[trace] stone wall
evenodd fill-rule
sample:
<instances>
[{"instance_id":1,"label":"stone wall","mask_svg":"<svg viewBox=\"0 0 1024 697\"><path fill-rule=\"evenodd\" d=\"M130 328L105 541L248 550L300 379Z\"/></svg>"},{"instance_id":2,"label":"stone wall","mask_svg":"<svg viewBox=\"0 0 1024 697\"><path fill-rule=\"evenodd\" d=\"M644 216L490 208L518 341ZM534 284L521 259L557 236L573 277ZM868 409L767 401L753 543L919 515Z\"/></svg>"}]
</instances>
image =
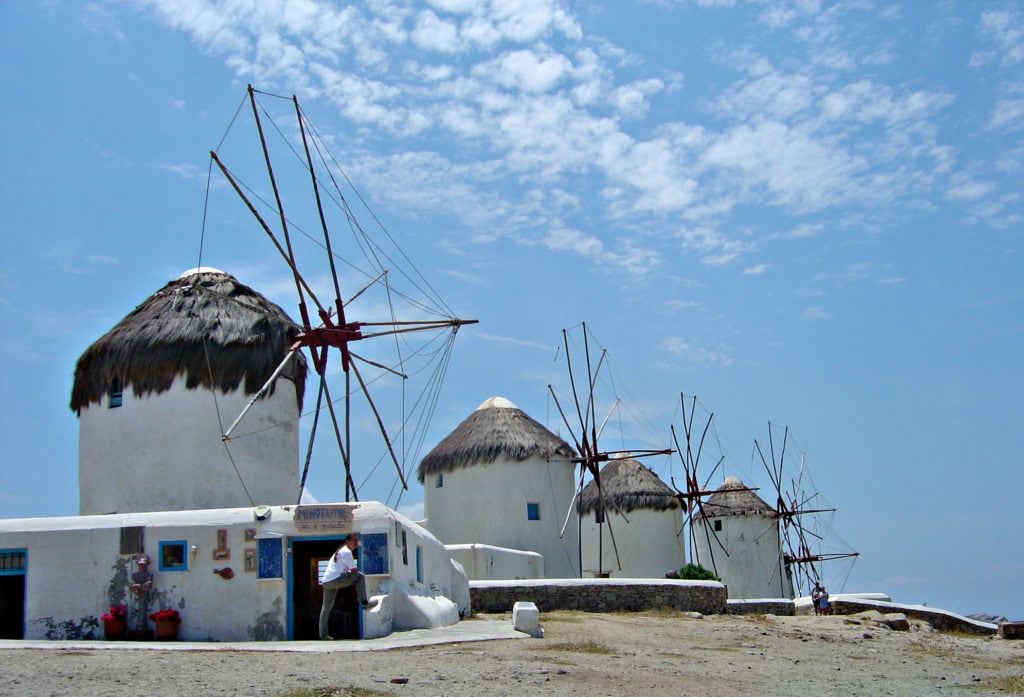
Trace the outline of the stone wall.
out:
<instances>
[{"instance_id":1,"label":"stone wall","mask_svg":"<svg viewBox=\"0 0 1024 697\"><path fill-rule=\"evenodd\" d=\"M865 600L839 599L830 603L832 613L840 615L855 614L868 610L877 610L881 612L899 612L909 618L925 621L938 631L955 631L983 635L993 635L998 630L996 625L975 620L944 610L916 605L906 605Z\"/></svg>"},{"instance_id":2,"label":"stone wall","mask_svg":"<svg viewBox=\"0 0 1024 697\"><path fill-rule=\"evenodd\" d=\"M753 614L764 615L791 616L795 614L794 601L785 599L761 599L759 600L729 600L727 607L728 614L741 615Z\"/></svg>"},{"instance_id":3,"label":"stone wall","mask_svg":"<svg viewBox=\"0 0 1024 697\"><path fill-rule=\"evenodd\" d=\"M635 611L666 608L710 614L723 614L726 608L726 590L722 584L703 581L616 579L587 579L578 581L570 580L470 581L470 588L473 610L480 612L510 612L515 602L522 601L533 602L541 612L556 610L575 610L593 612Z\"/></svg>"}]
</instances>

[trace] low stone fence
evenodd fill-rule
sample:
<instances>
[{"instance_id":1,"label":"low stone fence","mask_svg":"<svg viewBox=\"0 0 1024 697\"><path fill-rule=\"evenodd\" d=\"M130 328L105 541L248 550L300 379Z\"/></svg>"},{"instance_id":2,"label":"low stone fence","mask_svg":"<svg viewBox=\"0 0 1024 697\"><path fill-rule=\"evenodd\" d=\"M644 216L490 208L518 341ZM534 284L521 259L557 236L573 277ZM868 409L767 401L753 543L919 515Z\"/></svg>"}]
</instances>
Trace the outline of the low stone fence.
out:
<instances>
[{"instance_id":1,"label":"low stone fence","mask_svg":"<svg viewBox=\"0 0 1024 697\"><path fill-rule=\"evenodd\" d=\"M728 601L727 608L727 614L742 615L753 614L764 615L791 616L795 615L795 608L793 600L781 599L758 599L754 600L738 599Z\"/></svg>"},{"instance_id":2,"label":"low stone fence","mask_svg":"<svg viewBox=\"0 0 1024 697\"><path fill-rule=\"evenodd\" d=\"M877 610L884 613L902 613L908 618L925 621L934 628L943 631L955 631L983 635L991 635L996 633L997 625L972 619L944 610L918 605L905 605L896 603L866 600L844 599L836 599L830 602L831 613L841 615L855 614L868 610Z\"/></svg>"},{"instance_id":3,"label":"low stone fence","mask_svg":"<svg viewBox=\"0 0 1024 697\"><path fill-rule=\"evenodd\" d=\"M473 611L493 613L511 611L516 601L533 602L541 612L556 610L575 610L589 612L637 611L664 608L708 614L723 614L726 609L726 589L718 582L665 579L594 579L566 579L487 581L470 581L471 602Z\"/></svg>"}]
</instances>

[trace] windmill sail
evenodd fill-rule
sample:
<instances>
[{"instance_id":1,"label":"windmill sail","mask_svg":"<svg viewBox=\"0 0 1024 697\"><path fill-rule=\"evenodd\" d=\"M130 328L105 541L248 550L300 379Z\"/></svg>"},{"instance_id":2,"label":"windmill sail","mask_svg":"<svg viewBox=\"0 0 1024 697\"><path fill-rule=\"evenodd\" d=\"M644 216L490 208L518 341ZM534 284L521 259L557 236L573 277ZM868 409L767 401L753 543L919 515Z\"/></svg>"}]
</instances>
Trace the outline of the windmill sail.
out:
<instances>
[{"instance_id":1,"label":"windmill sail","mask_svg":"<svg viewBox=\"0 0 1024 697\"><path fill-rule=\"evenodd\" d=\"M317 380L317 399L308 419L308 438L299 491L300 498L313 460L327 455L317 444L318 433L326 421L343 468L344 500L358 500L361 487L390 470L394 481L387 499L396 505L407 485L411 463L416 463L451 355L458 328L477 321L458 318L410 260L349 180L329 148L331 141L311 121L294 96L287 98L258 91L249 86L235 119L219 146L210 152L211 163L244 206L257 230L279 257L279 270L293 288L299 328L279 362L282 371L298 353L306 354ZM248 435L244 409L224 431L225 448ZM241 113L251 114L253 128L240 150L237 120ZM374 390L385 383L397 383L397 389ZM339 231L346 233L341 244L331 236ZM250 176L259 168L265 176ZM253 145L260 156L253 162Z\"/></svg>"}]
</instances>

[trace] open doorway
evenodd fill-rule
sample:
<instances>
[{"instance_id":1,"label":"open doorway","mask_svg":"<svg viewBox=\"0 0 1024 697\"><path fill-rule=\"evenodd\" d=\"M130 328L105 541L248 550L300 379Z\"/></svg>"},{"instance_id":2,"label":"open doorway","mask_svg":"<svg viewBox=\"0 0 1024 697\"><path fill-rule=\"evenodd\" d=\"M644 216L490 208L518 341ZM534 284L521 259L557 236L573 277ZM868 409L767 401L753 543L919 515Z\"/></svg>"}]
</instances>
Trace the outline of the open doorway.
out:
<instances>
[{"instance_id":1,"label":"open doorway","mask_svg":"<svg viewBox=\"0 0 1024 697\"><path fill-rule=\"evenodd\" d=\"M341 544L345 536L330 539L292 540L292 569L293 579L292 594L293 640L315 640L319 638L318 626L323 594L318 580L328 560Z\"/></svg>"},{"instance_id":2,"label":"open doorway","mask_svg":"<svg viewBox=\"0 0 1024 697\"><path fill-rule=\"evenodd\" d=\"M16 574L14 575L0 575L0 639L24 639L25 617L25 574Z\"/></svg>"}]
</instances>

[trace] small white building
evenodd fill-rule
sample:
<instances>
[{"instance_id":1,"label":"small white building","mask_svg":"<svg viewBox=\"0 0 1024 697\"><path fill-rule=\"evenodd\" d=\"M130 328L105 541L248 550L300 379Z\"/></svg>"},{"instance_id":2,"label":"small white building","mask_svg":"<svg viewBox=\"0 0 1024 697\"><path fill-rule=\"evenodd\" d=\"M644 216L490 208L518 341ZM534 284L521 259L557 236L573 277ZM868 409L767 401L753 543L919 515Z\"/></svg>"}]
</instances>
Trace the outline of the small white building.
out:
<instances>
[{"instance_id":1,"label":"small white building","mask_svg":"<svg viewBox=\"0 0 1024 697\"><path fill-rule=\"evenodd\" d=\"M0 520L0 638L101 638L100 616L114 605L127 604L140 631L148 626L145 612L172 608L181 614L180 639L221 641L317 639L321 596L319 580L327 561L349 532L360 533L359 566L366 576L368 593L382 597L376 609L359 615L363 637L371 638L396 630L452 624L470 609L468 579L437 538L415 523L378 502L299 505L298 424L307 365L299 352L281 365L299 329L282 310L223 271L205 268L187 272L154 294L85 351L77 363L71 405L80 420L80 516ZM153 589L147 596L147 611L132 606L141 598L128 588L138 557L152 557ZM221 433L251 400L253 406L229 441Z\"/></svg>"},{"instance_id":2,"label":"small white building","mask_svg":"<svg viewBox=\"0 0 1024 697\"><path fill-rule=\"evenodd\" d=\"M101 616L112 605L127 604L130 613L139 613L128 588L138 555L145 553L152 559L153 589L148 598L148 612L169 608L180 611L179 639L197 641L261 641L316 639L322 594L318 579L328 559L350 531L360 533L359 564L366 577L368 595L381 597L381 604L363 615L363 638L387 635L391 631L453 624L469 610L468 580L438 540L417 524L376 501L355 503L180 511L0 520L0 553L5 607L21 610L1 613L0 637L25 639L102 638ZM129 616L129 626L141 618Z\"/></svg>"},{"instance_id":3,"label":"small white building","mask_svg":"<svg viewBox=\"0 0 1024 697\"><path fill-rule=\"evenodd\" d=\"M223 508L298 502L298 425L306 374L306 361L298 351L244 418L228 442L220 436L273 373L286 354L298 328L281 308L223 271L206 267L188 271L150 296L84 352L76 364L70 407L79 417L79 486L81 515L148 511Z\"/></svg>"},{"instance_id":4,"label":"small white building","mask_svg":"<svg viewBox=\"0 0 1024 697\"><path fill-rule=\"evenodd\" d=\"M494 559L517 551L541 554L545 578L571 578L579 576L578 528L575 514L570 517L563 536L561 532L571 506L575 488L573 448L505 398L493 397L484 402L451 433L423 458L418 469L418 478L424 487L424 503L427 528L446 545L480 544L505 550L490 553ZM490 565L479 570L477 578L495 578ZM522 563L508 562L516 568L528 568L533 562L525 558Z\"/></svg>"},{"instance_id":5,"label":"small white building","mask_svg":"<svg viewBox=\"0 0 1024 697\"><path fill-rule=\"evenodd\" d=\"M595 480L590 481L583 491L578 504L581 523L583 576L609 576L619 578L664 578L667 572L678 571L685 563L685 551L682 533L682 510L676 495L655 473L633 458L609 461L601 470L602 500Z\"/></svg>"},{"instance_id":6,"label":"small white building","mask_svg":"<svg viewBox=\"0 0 1024 697\"><path fill-rule=\"evenodd\" d=\"M703 505L703 514L696 512L692 518L695 562L716 573L726 585L730 599L779 598L794 598L793 586L782 548L778 517L775 511L754 492L746 488L738 478L729 476L723 484Z\"/></svg>"}]
</instances>

